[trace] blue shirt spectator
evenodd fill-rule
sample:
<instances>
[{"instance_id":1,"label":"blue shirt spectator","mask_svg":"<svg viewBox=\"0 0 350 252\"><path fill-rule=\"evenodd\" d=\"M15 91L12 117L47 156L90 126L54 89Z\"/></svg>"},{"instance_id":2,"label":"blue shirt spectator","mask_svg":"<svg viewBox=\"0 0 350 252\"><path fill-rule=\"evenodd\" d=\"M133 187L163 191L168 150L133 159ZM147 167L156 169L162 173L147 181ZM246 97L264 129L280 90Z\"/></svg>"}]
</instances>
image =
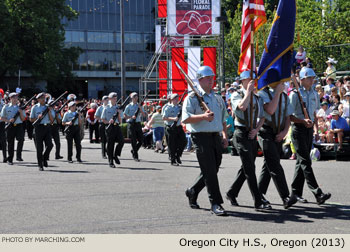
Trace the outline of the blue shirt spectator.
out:
<instances>
[{"instance_id":1,"label":"blue shirt spectator","mask_svg":"<svg viewBox=\"0 0 350 252\"><path fill-rule=\"evenodd\" d=\"M347 123L346 119L345 119L342 117L338 116L338 120L334 119L331 120L331 129L343 129L345 131L350 131L350 128L348 124Z\"/></svg>"}]
</instances>

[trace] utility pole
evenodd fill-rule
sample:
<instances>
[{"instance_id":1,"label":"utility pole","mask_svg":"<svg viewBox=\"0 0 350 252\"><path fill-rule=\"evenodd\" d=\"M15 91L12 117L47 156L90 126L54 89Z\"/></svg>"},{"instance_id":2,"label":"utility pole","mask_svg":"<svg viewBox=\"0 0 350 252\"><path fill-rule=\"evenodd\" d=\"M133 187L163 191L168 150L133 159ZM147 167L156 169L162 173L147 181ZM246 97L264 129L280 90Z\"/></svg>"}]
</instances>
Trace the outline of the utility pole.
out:
<instances>
[{"instance_id":1,"label":"utility pole","mask_svg":"<svg viewBox=\"0 0 350 252\"><path fill-rule=\"evenodd\" d=\"M223 88L225 84L225 50L224 31L224 25L226 21L227 23L227 17L224 15L218 17L217 18L216 16L215 21L220 23L221 37L220 41L220 45L221 49L219 52L219 66L220 84L220 88Z\"/></svg>"},{"instance_id":2,"label":"utility pole","mask_svg":"<svg viewBox=\"0 0 350 252\"><path fill-rule=\"evenodd\" d=\"M125 39L124 20L124 0L120 0L120 23L121 41L121 97L126 97L126 85L125 66Z\"/></svg>"}]
</instances>

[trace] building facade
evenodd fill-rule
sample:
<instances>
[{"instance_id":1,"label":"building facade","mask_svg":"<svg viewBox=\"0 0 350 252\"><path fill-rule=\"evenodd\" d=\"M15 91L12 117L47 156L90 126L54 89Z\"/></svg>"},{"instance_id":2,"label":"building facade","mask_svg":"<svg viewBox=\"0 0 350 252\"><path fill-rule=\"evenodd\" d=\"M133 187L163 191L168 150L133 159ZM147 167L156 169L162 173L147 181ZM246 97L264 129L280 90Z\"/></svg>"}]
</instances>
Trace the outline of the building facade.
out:
<instances>
[{"instance_id":1,"label":"building facade","mask_svg":"<svg viewBox=\"0 0 350 252\"><path fill-rule=\"evenodd\" d=\"M120 68L121 56L120 49L121 45L120 22L120 0L67 0L67 4L75 10L79 12L79 17L73 21L61 20L66 26L65 42L66 46L79 46L83 51L78 60L77 64L73 65L72 69L76 76L76 85L80 86L79 90L81 96L92 98L101 96L106 93L114 90L120 94L121 88ZM140 78L148 64L154 53L155 43L155 0L124 0L125 47L126 71L126 92L138 91Z\"/></svg>"}]
</instances>

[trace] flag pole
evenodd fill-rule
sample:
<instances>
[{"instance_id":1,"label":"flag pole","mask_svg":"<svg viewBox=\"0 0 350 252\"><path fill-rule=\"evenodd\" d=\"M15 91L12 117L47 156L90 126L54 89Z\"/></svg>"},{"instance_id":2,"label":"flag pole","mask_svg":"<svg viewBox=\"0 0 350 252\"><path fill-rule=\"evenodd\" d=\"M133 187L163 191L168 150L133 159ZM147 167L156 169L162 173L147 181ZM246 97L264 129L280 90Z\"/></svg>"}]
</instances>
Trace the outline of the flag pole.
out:
<instances>
[{"instance_id":1,"label":"flag pole","mask_svg":"<svg viewBox=\"0 0 350 252\"><path fill-rule=\"evenodd\" d=\"M254 15L250 15L251 23L251 40L250 38L251 46L251 64L250 77L252 81L253 79L253 64L255 59L254 50L254 30L253 32L254 26ZM250 130L253 130L253 95L251 92L250 97Z\"/></svg>"}]
</instances>

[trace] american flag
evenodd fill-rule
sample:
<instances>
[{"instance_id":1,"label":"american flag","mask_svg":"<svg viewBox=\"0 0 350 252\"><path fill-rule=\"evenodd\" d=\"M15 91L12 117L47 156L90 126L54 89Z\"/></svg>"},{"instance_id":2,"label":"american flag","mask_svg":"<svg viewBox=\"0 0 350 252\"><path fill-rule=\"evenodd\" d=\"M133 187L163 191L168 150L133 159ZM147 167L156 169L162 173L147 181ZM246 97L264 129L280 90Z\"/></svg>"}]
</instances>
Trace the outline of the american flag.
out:
<instances>
[{"instance_id":1,"label":"american flag","mask_svg":"<svg viewBox=\"0 0 350 252\"><path fill-rule=\"evenodd\" d=\"M264 4L263 0L244 0L243 3L242 19L241 42L241 54L239 60L239 66L238 73L240 73L247 70L251 70L251 26L252 18L254 19L253 28L254 34L266 21L266 16L265 11ZM253 54L254 62L253 68L255 71L255 58Z\"/></svg>"}]
</instances>

